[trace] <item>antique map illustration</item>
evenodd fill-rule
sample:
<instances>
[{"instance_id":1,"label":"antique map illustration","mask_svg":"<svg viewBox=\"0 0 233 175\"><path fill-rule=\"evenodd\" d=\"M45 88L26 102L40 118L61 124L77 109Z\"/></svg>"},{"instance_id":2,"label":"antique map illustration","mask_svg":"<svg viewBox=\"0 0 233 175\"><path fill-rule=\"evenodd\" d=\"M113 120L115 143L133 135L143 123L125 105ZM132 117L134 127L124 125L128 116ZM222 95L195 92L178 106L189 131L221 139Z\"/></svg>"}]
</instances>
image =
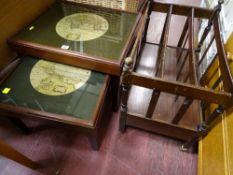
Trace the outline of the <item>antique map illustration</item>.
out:
<instances>
[{"instance_id":1,"label":"antique map illustration","mask_svg":"<svg viewBox=\"0 0 233 175\"><path fill-rule=\"evenodd\" d=\"M55 96L64 95L72 92L78 89L87 82L91 75L91 71L66 65L61 64L48 61L44 60L39 60L34 66L31 71L30 76L30 80L31 84L35 90L41 93L46 95Z\"/></svg>"},{"instance_id":2,"label":"antique map illustration","mask_svg":"<svg viewBox=\"0 0 233 175\"><path fill-rule=\"evenodd\" d=\"M73 41L86 41L98 38L105 34L107 31L109 27L108 21L104 18L98 15L97 15L90 13L77 13L65 17L60 20L57 24L56 27L56 31L59 36L65 39Z\"/></svg>"}]
</instances>

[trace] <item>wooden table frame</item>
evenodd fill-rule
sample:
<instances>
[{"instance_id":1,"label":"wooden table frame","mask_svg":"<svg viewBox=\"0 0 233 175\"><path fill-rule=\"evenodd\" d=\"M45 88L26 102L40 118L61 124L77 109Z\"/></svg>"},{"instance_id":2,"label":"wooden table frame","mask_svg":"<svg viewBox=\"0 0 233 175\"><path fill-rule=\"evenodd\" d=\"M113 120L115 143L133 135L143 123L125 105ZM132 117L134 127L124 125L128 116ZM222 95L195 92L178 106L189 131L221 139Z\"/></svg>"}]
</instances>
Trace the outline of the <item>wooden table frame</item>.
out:
<instances>
[{"instance_id":1,"label":"wooden table frame","mask_svg":"<svg viewBox=\"0 0 233 175\"><path fill-rule=\"evenodd\" d=\"M58 125L64 125L75 130L81 131L87 133L90 137L91 144L94 149L99 149L100 145L102 130L104 129L103 125L104 121L107 121L111 114L112 108L112 89L110 85L111 77L106 74L103 86L100 93L96 106L95 110L90 120L79 119L74 117L56 114L42 111L36 110L29 108L14 106L7 104L0 103L0 107L1 115L5 117L27 118L32 118L45 119L50 121L54 121ZM22 58L17 58L3 70L0 74L0 84L6 80L22 61Z\"/></svg>"},{"instance_id":2,"label":"wooden table frame","mask_svg":"<svg viewBox=\"0 0 233 175\"><path fill-rule=\"evenodd\" d=\"M74 51L70 51L50 46L46 46L44 45L26 41L12 38L9 41L10 46L19 53L22 54L30 55L39 57L53 61L59 62L64 64L76 66L105 73L107 74L114 75L119 77L121 75L124 59L128 54L135 38L137 29L138 29L139 25L138 25L142 17L142 13L147 2L147 0L140 2L139 9L138 13L136 20L132 29L127 39L123 49L120 55L120 58L116 61L110 60L100 57L92 56ZM106 7L102 7L85 4L78 4L81 6L88 7L94 9L104 9L108 11L118 12L123 10L112 9ZM73 2L68 2L66 3L77 4Z\"/></svg>"},{"instance_id":3,"label":"wooden table frame","mask_svg":"<svg viewBox=\"0 0 233 175\"><path fill-rule=\"evenodd\" d=\"M99 57L95 57L88 55L82 54L78 52L65 50L49 46L45 46L40 44L19 40L12 38L8 41L11 47L15 50L20 54L25 55L30 55L57 62L69 65L76 66L87 69L93 70L107 74L112 75L111 86L112 84L113 107L114 111L118 111L119 107L120 99L119 87L120 81L120 76L122 72L123 65L125 57L129 54L130 50L131 49L136 38L137 32L140 25L142 19L142 15L145 9L148 0L140 0L140 4L139 2L137 17L131 32L130 33L118 61L112 61ZM78 4L87 7L97 9L103 9L109 11L113 11L118 12L123 10L111 9L113 8L102 7L85 4ZM68 3L74 3L73 1Z\"/></svg>"},{"instance_id":4,"label":"wooden table frame","mask_svg":"<svg viewBox=\"0 0 233 175\"><path fill-rule=\"evenodd\" d=\"M224 49L219 26L219 13L221 9L221 2L212 10L189 6L186 6L174 4L168 4L151 1L146 13L142 16L145 22L147 20L145 28L142 27L138 33L136 41L130 55L125 61L124 70L122 76L122 92L121 115L119 123L119 129L123 132L127 125L154 132L171 137L188 141L182 146L182 150L186 150L209 131L213 125L214 121L227 109L233 106L233 81ZM134 71L136 63L140 57L141 49L143 43L148 43L145 39L150 18L151 11L162 12L167 14L160 41L157 62L155 77L151 77L140 74ZM178 50L177 53L177 57L172 59L177 59L177 66L180 66L179 71L182 71L183 67L183 62L188 61L189 69L188 74L183 82L171 81L163 79L164 69L164 58L167 46L171 18L172 14L177 15L188 16L177 46L177 48L182 48L182 51ZM205 74L198 79L197 69L205 57L206 53L210 47L209 45L200 60L197 60L196 55L200 50L211 28L214 30L214 39L217 46L217 52L213 62L218 61L221 74L221 79L215 83L215 87L222 83L224 87L224 92L216 90L215 88L209 89L205 87L204 79ZM176 100L180 96L186 97L180 108L174 117L173 120L167 123L152 119L152 116L161 92L164 92L176 95ZM196 131L192 129L183 127L178 125L184 114L195 99L196 100L201 101L201 104L209 105L210 104L217 104L217 108L209 115L202 119L203 120L198 126ZM132 113L129 111L127 106L130 89L132 85L153 89L152 96L145 116L136 113ZM194 18L204 18L209 20L208 25L202 35L197 47L194 46ZM186 50L187 56L181 61L180 57L181 54L185 53L184 50ZM188 40L188 49L185 49L185 45ZM211 63L207 69L211 69L212 65ZM179 73L175 79L179 80ZM211 40L210 45L214 42Z\"/></svg>"}]
</instances>

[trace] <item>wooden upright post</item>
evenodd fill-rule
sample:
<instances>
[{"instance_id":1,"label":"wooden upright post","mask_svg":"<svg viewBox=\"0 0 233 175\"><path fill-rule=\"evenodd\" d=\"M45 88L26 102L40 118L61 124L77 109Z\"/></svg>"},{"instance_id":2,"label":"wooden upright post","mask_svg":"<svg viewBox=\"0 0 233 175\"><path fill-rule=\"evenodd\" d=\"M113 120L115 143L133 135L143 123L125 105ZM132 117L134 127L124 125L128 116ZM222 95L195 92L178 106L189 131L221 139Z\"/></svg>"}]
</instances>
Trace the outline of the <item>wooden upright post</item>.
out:
<instances>
[{"instance_id":1,"label":"wooden upright post","mask_svg":"<svg viewBox=\"0 0 233 175\"><path fill-rule=\"evenodd\" d=\"M195 58L194 41L194 9L192 8L191 12L191 16L190 16L188 21L189 25L188 24L189 34L189 68L190 82L195 85L198 85L197 75L196 66ZM178 124L180 120L181 120L185 113L188 109L194 100L187 98L186 97L180 108L176 114L172 121L173 124Z\"/></svg>"},{"instance_id":2,"label":"wooden upright post","mask_svg":"<svg viewBox=\"0 0 233 175\"><path fill-rule=\"evenodd\" d=\"M122 133L123 132L125 131L127 115L128 108L127 107L129 92L129 86L127 79L127 75L130 74L131 68L133 61L131 57L127 57L125 61L125 62L123 70L123 74L122 77L123 75L122 84L122 90L121 107L121 113L120 118L119 129Z\"/></svg>"},{"instance_id":3,"label":"wooden upright post","mask_svg":"<svg viewBox=\"0 0 233 175\"><path fill-rule=\"evenodd\" d=\"M159 77L163 77L164 73L164 63L165 53L167 45L169 32L170 25L172 12L173 7L174 6L170 5L169 11L167 14L166 20L164 26L162 34L160 41L160 45L161 45L159 49L158 58L156 67L156 71L155 75ZM153 89L152 96L149 105L146 115L147 118L152 118L153 114L154 111L158 101L160 95L160 91L158 91L155 89Z\"/></svg>"}]
</instances>

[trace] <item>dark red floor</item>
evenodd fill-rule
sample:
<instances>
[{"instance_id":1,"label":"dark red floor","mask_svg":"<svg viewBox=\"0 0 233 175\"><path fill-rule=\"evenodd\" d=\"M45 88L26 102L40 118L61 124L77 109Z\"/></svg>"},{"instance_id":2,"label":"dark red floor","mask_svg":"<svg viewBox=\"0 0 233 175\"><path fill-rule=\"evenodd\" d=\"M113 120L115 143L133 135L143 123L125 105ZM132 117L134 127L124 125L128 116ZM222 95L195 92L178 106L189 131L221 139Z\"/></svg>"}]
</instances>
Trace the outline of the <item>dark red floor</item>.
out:
<instances>
[{"instance_id":1,"label":"dark red floor","mask_svg":"<svg viewBox=\"0 0 233 175\"><path fill-rule=\"evenodd\" d=\"M3 157L0 157L0 175L43 175L41 174L55 175L61 174L62 175L191 175L197 173L197 154L180 152L179 148L180 142L160 136L130 128L123 134L118 131L118 123L119 113L113 113L105 138L99 151L95 151L91 149L88 138L84 135L76 133L71 133L49 126L46 127L46 122L43 123L26 121L27 124L37 128L35 132L28 135L23 135L16 129L12 127L5 129L1 126L1 137L9 144L32 159L43 163L45 167L37 171L31 170Z\"/></svg>"}]
</instances>

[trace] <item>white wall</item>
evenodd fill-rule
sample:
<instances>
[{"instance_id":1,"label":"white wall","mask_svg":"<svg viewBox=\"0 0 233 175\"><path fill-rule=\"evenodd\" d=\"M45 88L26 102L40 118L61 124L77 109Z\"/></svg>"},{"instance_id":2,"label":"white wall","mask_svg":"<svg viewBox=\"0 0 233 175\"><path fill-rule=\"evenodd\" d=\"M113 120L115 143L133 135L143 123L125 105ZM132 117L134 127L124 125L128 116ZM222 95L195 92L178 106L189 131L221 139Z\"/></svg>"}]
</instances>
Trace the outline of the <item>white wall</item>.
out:
<instances>
[{"instance_id":1,"label":"white wall","mask_svg":"<svg viewBox=\"0 0 233 175\"><path fill-rule=\"evenodd\" d=\"M224 4L222 5L222 9L220 15L221 34L225 43L231 34L233 30L233 0L225 0ZM207 54L206 58L201 65L199 70L200 74L203 74L208 66L209 64L212 60L216 52L217 52L216 45L213 43L212 47L209 50ZM202 0L201 5L202 7L213 8L218 4L218 0ZM204 30L207 25L208 21L207 20L203 20L201 23L201 25L199 33L199 40ZM209 42L211 38L211 31L206 40L206 43L203 44L203 48L200 55L202 55L203 52Z\"/></svg>"},{"instance_id":2,"label":"white wall","mask_svg":"<svg viewBox=\"0 0 233 175\"><path fill-rule=\"evenodd\" d=\"M226 42L233 30L233 0L225 0L223 5L222 6L222 10L220 14L221 14L221 20L222 34L225 42ZM201 0L203 1L202 4L203 6L207 6L209 8L214 8L214 6L216 6L218 2L218 0Z\"/></svg>"}]
</instances>

